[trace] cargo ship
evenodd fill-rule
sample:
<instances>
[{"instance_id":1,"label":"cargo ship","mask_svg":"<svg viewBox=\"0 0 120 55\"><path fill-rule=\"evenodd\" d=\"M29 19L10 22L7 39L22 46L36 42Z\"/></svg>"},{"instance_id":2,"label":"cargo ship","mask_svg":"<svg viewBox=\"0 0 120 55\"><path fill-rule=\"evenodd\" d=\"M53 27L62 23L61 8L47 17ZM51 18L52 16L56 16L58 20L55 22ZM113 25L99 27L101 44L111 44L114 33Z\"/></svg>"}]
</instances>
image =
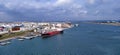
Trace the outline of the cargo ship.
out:
<instances>
[{"instance_id":1,"label":"cargo ship","mask_svg":"<svg viewBox=\"0 0 120 55\"><path fill-rule=\"evenodd\" d=\"M48 37L50 37L58 34L62 34L63 33L63 29L59 29L61 28L53 30L52 30L48 32L42 33L41 35L43 38Z\"/></svg>"}]
</instances>

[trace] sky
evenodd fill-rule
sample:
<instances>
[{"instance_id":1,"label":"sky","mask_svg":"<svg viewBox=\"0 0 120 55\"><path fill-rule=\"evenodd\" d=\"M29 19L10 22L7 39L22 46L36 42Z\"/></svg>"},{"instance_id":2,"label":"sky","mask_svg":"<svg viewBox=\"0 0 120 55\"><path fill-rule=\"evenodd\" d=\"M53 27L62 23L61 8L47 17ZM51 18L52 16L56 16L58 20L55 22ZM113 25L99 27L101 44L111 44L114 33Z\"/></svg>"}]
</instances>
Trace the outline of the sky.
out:
<instances>
[{"instance_id":1,"label":"sky","mask_svg":"<svg viewBox=\"0 0 120 55\"><path fill-rule=\"evenodd\" d=\"M120 0L0 0L0 21L69 21L73 20L71 21L86 20L119 20L120 18L120 6L119 4Z\"/></svg>"}]
</instances>

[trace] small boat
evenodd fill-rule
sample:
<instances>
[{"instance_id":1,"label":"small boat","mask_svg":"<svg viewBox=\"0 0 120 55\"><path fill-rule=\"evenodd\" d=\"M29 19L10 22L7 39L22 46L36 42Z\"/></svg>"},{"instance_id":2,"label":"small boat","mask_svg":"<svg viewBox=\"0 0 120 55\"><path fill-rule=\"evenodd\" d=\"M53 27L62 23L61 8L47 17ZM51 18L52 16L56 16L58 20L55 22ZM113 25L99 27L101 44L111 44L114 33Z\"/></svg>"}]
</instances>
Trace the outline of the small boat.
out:
<instances>
[{"instance_id":1,"label":"small boat","mask_svg":"<svg viewBox=\"0 0 120 55\"><path fill-rule=\"evenodd\" d=\"M26 39L33 39L35 37L23 37Z\"/></svg>"},{"instance_id":2,"label":"small boat","mask_svg":"<svg viewBox=\"0 0 120 55\"><path fill-rule=\"evenodd\" d=\"M0 45L3 46L8 44L4 42L1 42Z\"/></svg>"},{"instance_id":3,"label":"small boat","mask_svg":"<svg viewBox=\"0 0 120 55\"><path fill-rule=\"evenodd\" d=\"M8 44L12 43L8 41L9 42L5 42Z\"/></svg>"},{"instance_id":4,"label":"small boat","mask_svg":"<svg viewBox=\"0 0 120 55\"><path fill-rule=\"evenodd\" d=\"M11 43L12 42L6 41L2 42L0 42L0 45L3 46Z\"/></svg>"},{"instance_id":5,"label":"small boat","mask_svg":"<svg viewBox=\"0 0 120 55\"><path fill-rule=\"evenodd\" d=\"M25 37L22 38L28 39L32 39L38 36L35 35L28 35Z\"/></svg>"},{"instance_id":6,"label":"small boat","mask_svg":"<svg viewBox=\"0 0 120 55\"><path fill-rule=\"evenodd\" d=\"M23 38L18 38L18 40L23 41L25 39Z\"/></svg>"},{"instance_id":7,"label":"small boat","mask_svg":"<svg viewBox=\"0 0 120 55\"><path fill-rule=\"evenodd\" d=\"M79 24L75 24L75 26L79 26Z\"/></svg>"},{"instance_id":8,"label":"small boat","mask_svg":"<svg viewBox=\"0 0 120 55\"><path fill-rule=\"evenodd\" d=\"M38 37L40 35L34 35L36 36L32 36L34 37Z\"/></svg>"}]
</instances>

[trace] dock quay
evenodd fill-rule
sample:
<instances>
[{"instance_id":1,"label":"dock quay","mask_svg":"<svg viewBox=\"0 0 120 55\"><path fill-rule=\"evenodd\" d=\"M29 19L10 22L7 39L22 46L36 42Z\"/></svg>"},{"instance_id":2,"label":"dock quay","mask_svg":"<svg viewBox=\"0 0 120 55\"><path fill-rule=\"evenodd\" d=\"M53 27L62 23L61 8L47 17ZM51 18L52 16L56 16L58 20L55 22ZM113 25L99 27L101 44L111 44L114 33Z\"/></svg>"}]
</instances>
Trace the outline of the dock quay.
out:
<instances>
[{"instance_id":1,"label":"dock quay","mask_svg":"<svg viewBox=\"0 0 120 55\"><path fill-rule=\"evenodd\" d=\"M0 42L1 42L13 39L20 38L26 38L27 39L28 38L29 40L29 36L33 36L31 37L38 36L44 36L42 34L46 35L45 34L48 36L55 35L59 33L58 31L62 31L61 32L66 29L71 28L73 25L71 23L67 22L14 22L12 23L0 23Z\"/></svg>"}]
</instances>

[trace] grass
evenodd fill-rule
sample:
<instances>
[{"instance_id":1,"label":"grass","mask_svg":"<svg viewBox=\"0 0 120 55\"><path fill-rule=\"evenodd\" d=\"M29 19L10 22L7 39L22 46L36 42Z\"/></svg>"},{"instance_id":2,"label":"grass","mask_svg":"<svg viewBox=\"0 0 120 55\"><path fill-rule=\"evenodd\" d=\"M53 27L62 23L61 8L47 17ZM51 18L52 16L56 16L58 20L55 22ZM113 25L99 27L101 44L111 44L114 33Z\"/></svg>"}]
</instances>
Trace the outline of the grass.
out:
<instances>
[{"instance_id":1,"label":"grass","mask_svg":"<svg viewBox=\"0 0 120 55\"><path fill-rule=\"evenodd\" d=\"M0 40L1 40L14 37L19 36L23 36L30 32L31 31L22 31L20 32L10 33L2 34L0 38Z\"/></svg>"}]
</instances>

